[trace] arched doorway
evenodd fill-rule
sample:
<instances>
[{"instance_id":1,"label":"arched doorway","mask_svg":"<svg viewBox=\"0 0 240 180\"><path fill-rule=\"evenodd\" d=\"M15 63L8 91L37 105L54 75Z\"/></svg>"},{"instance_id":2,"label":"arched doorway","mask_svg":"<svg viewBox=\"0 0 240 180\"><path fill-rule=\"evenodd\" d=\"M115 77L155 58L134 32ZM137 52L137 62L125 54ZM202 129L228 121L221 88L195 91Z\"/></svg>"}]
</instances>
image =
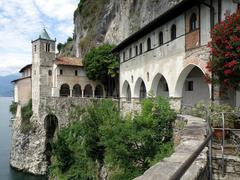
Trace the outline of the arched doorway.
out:
<instances>
[{"instance_id":1,"label":"arched doorway","mask_svg":"<svg viewBox=\"0 0 240 180\"><path fill-rule=\"evenodd\" d=\"M146 92L146 87L144 81L140 78L138 78L138 80L136 82L134 90L134 96L139 98L141 100L145 98L146 98L147 94L146 95L147 90Z\"/></svg>"},{"instance_id":2,"label":"arched doorway","mask_svg":"<svg viewBox=\"0 0 240 180\"><path fill-rule=\"evenodd\" d=\"M101 85L97 85L95 89L95 97L100 98L104 97L103 96L103 87Z\"/></svg>"},{"instance_id":3,"label":"arched doorway","mask_svg":"<svg viewBox=\"0 0 240 180\"><path fill-rule=\"evenodd\" d=\"M93 97L93 93L92 86L89 84L85 86L84 91L84 97Z\"/></svg>"},{"instance_id":4,"label":"arched doorway","mask_svg":"<svg viewBox=\"0 0 240 180\"><path fill-rule=\"evenodd\" d=\"M182 71L178 79L176 87L175 92L178 97L182 97L182 105L194 105L200 101L208 102L210 99L210 90L209 85L205 82L204 81L204 74L202 70L197 66L193 65L189 65Z\"/></svg>"},{"instance_id":5,"label":"arched doorway","mask_svg":"<svg viewBox=\"0 0 240 180\"><path fill-rule=\"evenodd\" d=\"M77 84L73 86L72 95L74 97L81 97L82 95L81 86L78 84Z\"/></svg>"},{"instance_id":6,"label":"arched doorway","mask_svg":"<svg viewBox=\"0 0 240 180\"><path fill-rule=\"evenodd\" d=\"M129 84L128 81L125 81L122 88L122 92L123 98L127 99L125 100L127 101L131 101L131 89Z\"/></svg>"},{"instance_id":7,"label":"arched doorway","mask_svg":"<svg viewBox=\"0 0 240 180\"><path fill-rule=\"evenodd\" d=\"M52 142L52 141L55 135L57 127L58 127L58 120L56 116L52 114L48 114L50 115L47 115L44 121L45 122L44 126L45 124L46 136L46 146L45 151L46 159L48 163L49 166L51 163L51 162L52 144L51 146Z\"/></svg>"},{"instance_id":8,"label":"arched doorway","mask_svg":"<svg viewBox=\"0 0 240 180\"><path fill-rule=\"evenodd\" d=\"M154 96L169 97L169 90L167 82L163 75L162 76L159 72L154 78L152 84L151 89L153 93Z\"/></svg>"},{"instance_id":9,"label":"arched doorway","mask_svg":"<svg viewBox=\"0 0 240 180\"><path fill-rule=\"evenodd\" d=\"M61 98L62 97L66 97L70 96L70 88L68 84L63 84L62 86L61 84L60 93Z\"/></svg>"}]
</instances>

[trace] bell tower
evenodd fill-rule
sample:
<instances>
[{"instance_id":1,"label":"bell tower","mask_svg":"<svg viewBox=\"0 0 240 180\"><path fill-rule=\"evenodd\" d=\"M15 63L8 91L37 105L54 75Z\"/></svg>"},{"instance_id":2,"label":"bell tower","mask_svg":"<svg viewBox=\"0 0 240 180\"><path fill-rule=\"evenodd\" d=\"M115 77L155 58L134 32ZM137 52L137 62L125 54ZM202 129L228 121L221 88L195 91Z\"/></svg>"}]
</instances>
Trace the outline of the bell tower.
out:
<instances>
[{"instance_id":1,"label":"bell tower","mask_svg":"<svg viewBox=\"0 0 240 180\"><path fill-rule=\"evenodd\" d=\"M39 36L36 40L32 41L32 97L33 113L35 114L39 114L40 101L42 97L46 97L51 96L51 89L52 75L53 63L55 59L55 47L56 39L52 40L48 34L45 28L44 28Z\"/></svg>"}]
</instances>

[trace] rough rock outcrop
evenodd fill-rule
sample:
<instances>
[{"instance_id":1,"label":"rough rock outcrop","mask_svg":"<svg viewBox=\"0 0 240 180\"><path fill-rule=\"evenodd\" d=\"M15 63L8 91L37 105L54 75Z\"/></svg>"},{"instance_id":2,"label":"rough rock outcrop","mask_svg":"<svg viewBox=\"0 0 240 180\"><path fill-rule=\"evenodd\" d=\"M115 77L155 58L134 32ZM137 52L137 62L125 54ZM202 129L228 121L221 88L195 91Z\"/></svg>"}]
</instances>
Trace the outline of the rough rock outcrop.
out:
<instances>
[{"instance_id":1,"label":"rough rock outcrop","mask_svg":"<svg viewBox=\"0 0 240 180\"><path fill-rule=\"evenodd\" d=\"M78 57L82 58L87 51L91 48L103 42L107 42L113 44L117 44L132 34L137 31L142 27L147 24L166 11L182 0L123 0L119 1L115 0L108 0L90 1L86 0L80 2L78 8L74 14L74 32L73 53Z\"/></svg>"}]
</instances>

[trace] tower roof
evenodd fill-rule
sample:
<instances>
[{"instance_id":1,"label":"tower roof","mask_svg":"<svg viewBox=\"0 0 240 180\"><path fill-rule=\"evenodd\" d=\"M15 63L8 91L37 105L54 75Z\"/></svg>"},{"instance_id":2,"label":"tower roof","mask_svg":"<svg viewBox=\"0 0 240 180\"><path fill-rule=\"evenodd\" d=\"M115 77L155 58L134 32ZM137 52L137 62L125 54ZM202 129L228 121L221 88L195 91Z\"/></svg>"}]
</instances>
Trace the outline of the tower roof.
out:
<instances>
[{"instance_id":1,"label":"tower roof","mask_svg":"<svg viewBox=\"0 0 240 180\"><path fill-rule=\"evenodd\" d=\"M40 35L39 34L39 38L48 40L52 40L51 39L45 28L44 27Z\"/></svg>"}]
</instances>

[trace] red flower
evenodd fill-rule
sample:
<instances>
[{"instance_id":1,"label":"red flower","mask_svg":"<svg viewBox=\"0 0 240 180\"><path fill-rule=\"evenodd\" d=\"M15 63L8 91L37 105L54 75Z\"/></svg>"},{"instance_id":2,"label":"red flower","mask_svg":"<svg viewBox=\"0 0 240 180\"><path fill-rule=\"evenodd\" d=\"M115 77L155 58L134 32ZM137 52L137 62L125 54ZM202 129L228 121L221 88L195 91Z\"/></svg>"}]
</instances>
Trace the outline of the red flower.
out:
<instances>
[{"instance_id":1,"label":"red flower","mask_svg":"<svg viewBox=\"0 0 240 180\"><path fill-rule=\"evenodd\" d=\"M230 75L234 72L232 70L228 69L226 70L224 70L224 74L226 75Z\"/></svg>"},{"instance_id":2,"label":"red flower","mask_svg":"<svg viewBox=\"0 0 240 180\"><path fill-rule=\"evenodd\" d=\"M233 60L229 62L224 65L224 67L226 67L230 68L238 64L239 63L235 60Z\"/></svg>"}]
</instances>

